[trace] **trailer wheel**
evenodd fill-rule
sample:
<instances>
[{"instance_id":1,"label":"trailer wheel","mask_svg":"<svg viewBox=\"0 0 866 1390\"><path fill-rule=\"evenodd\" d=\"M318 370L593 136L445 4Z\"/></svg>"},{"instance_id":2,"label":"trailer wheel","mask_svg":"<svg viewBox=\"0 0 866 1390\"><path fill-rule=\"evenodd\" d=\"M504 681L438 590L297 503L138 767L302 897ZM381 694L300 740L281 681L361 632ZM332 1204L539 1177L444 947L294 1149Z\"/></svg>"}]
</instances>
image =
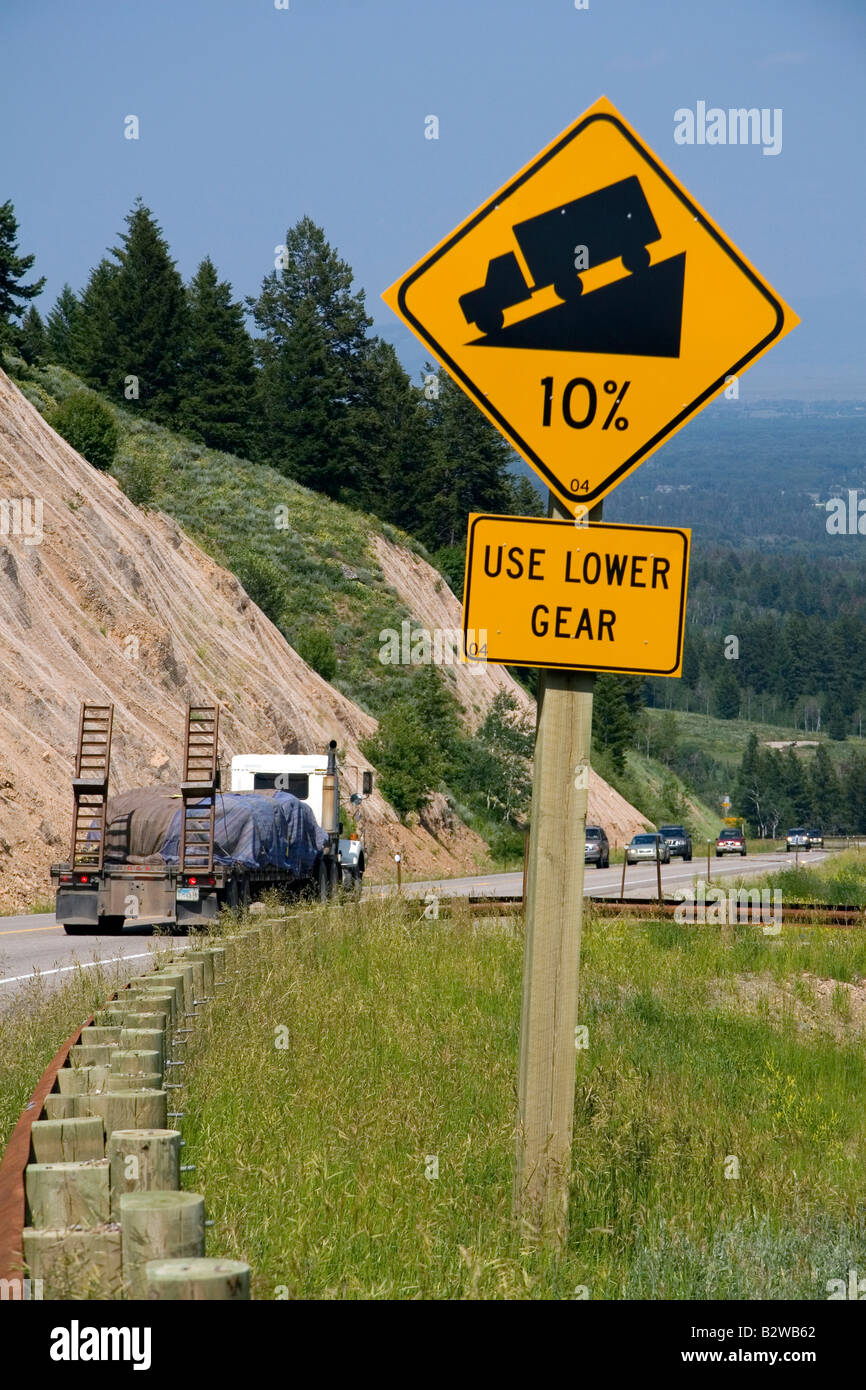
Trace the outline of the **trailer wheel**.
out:
<instances>
[{"instance_id":1,"label":"trailer wheel","mask_svg":"<svg viewBox=\"0 0 866 1390\"><path fill-rule=\"evenodd\" d=\"M125 919L124 915L113 915L100 918L97 932L101 934L112 935L120 935L123 931Z\"/></svg>"},{"instance_id":2,"label":"trailer wheel","mask_svg":"<svg viewBox=\"0 0 866 1390\"><path fill-rule=\"evenodd\" d=\"M637 247L623 254L622 259L624 267L631 273L636 273L646 270L650 264L650 254L646 247Z\"/></svg>"},{"instance_id":3,"label":"trailer wheel","mask_svg":"<svg viewBox=\"0 0 866 1390\"><path fill-rule=\"evenodd\" d=\"M327 901L330 895L330 887L331 883L329 867L327 862L324 857L319 861L318 878L318 885L317 894L319 902L323 903Z\"/></svg>"},{"instance_id":4,"label":"trailer wheel","mask_svg":"<svg viewBox=\"0 0 866 1390\"><path fill-rule=\"evenodd\" d=\"M359 873L352 869L348 868L343 868L342 873L342 888L347 897L357 898L361 896L361 889L363 877L363 873Z\"/></svg>"}]
</instances>

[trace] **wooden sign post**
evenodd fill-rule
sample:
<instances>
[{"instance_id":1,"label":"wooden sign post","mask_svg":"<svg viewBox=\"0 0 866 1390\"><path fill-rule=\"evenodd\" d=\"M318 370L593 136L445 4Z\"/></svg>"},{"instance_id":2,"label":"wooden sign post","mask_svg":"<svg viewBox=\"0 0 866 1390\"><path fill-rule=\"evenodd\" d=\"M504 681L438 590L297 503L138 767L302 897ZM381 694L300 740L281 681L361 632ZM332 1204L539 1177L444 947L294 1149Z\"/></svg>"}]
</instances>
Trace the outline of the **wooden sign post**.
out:
<instances>
[{"instance_id":1,"label":"wooden sign post","mask_svg":"<svg viewBox=\"0 0 866 1390\"><path fill-rule=\"evenodd\" d=\"M580 941L583 913L585 830L589 782L594 675L588 672L540 670L525 910L525 946L519 1056L517 1149L515 1211L526 1235L553 1245L563 1245L567 1230L567 1212L572 1143ZM549 514L570 515L550 494ZM602 507L598 504L589 519L600 520Z\"/></svg>"},{"instance_id":2,"label":"wooden sign post","mask_svg":"<svg viewBox=\"0 0 866 1390\"><path fill-rule=\"evenodd\" d=\"M603 96L540 154L386 291L383 298L551 489L550 516L568 520L592 506L591 520L601 519L601 501L665 441L795 326L797 318ZM464 603L464 658L540 668L531 829L527 870L525 970L521 1021L516 1209L524 1225L561 1243L565 1235L573 1119L578 980L593 693L596 672L680 675L689 535L670 528L648 528L631 554L622 526L618 542L600 537L581 555L561 546L569 528L520 517L470 516ZM667 609L638 616L647 594L658 608L666 592ZM618 599L601 607L601 579ZM668 643L667 664L660 667L659 635ZM472 624L487 640L468 639ZM681 587L668 585L677 570Z\"/></svg>"}]
</instances>

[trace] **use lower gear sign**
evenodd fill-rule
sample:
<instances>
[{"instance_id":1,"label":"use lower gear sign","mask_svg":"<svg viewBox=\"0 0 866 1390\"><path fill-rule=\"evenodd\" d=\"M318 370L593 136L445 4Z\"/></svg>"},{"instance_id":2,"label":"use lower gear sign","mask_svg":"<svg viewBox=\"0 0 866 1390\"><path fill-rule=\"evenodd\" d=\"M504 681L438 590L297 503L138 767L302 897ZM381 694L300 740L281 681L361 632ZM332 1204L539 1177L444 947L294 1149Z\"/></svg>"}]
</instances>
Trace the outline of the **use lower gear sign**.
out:
<instances>
[{"instance_id":1,"label":"use lower gear sign","mask_svg":"<svg viewBox=\"0 0 866 1390\"><path fill-rule=\"evenodd\" d=\"M600 526L602 500L648 456L797 324L798 318L604 97L600 99L382 296L550 488L549 519L471 516L464 607L464 659L539 665L540 675L527 884L515 1204L528 1233L561 1243L566 1234L578 1020L577 993L594 672L607 671L680 675L690 536L688 529ZM488 632L488 646L467 643L467 632Z\"/></svg>"}]
</instances>

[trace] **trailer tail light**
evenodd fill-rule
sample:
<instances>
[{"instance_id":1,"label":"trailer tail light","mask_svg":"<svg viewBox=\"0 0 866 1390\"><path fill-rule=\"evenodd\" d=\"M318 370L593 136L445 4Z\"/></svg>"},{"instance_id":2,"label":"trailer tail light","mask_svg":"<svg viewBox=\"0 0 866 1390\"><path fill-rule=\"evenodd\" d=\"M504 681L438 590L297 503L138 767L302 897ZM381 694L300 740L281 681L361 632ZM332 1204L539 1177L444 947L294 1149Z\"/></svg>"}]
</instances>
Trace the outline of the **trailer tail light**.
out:
<instances>
[{"instance_id":1,"label":"trailer tail light","mask_svg":"<svg viewBox=\"0 0 866 1390\"><path fill-rule=\"evenodd\" d=\"M60 882L71 882L80 885L93 885L98 884L98 875L92 875L84 873L80 873L73 875L61 875Z\"/></svg>"},{"instance_id":2,"label":"trailer tail light","mask_svg":"<svg viewBox=\"0 0 866 1390\"><path fill-rule=\"evenodd\" d=\"M183 883L187 886L215 886L215 875L183 876Z\"/></svg>"},{"instance_id":3,"label":"trailer tail light","mask_svg":"<svg viewBox=\"0 0 866 1390\"><path fill-rule=\"evenodd\" d=\"M70 874L59 874L59 883L73 883L73 876L70 872Z\"/></svg>"}]
</instances>

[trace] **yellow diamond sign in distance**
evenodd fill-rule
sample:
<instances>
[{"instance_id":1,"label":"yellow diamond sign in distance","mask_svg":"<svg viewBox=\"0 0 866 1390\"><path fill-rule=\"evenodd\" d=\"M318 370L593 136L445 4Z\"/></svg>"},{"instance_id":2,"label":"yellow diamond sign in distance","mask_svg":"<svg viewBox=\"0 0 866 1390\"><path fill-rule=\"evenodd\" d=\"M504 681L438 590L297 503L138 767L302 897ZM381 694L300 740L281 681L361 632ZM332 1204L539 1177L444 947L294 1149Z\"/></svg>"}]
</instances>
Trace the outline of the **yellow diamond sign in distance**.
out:
<instances>
[{"instance_id":1,"label":"yellow diamond sign in distance","mask_svg":"<svg viewBox=\"0 0 866 1390\"><path fill-rule=\"evenodd\" d=\"M567 520L472 514L469 523L464 602L464 658L473 661L597 671L675 676L681 674L690 535L685 529L600 523L578 526Z\"/></svg>"},{"instance_id":2,"label":"yellow diamond sign in distance","mask_svg":"<svg viewBox=\"0 0 866 1390\"><path fill-rule=\"evenodd\" d=\"M650 454L800 321L649 149L606 98L602 99L382 296L568 508L575 511L604 497Z\"/></svg>"}]
</instances>

